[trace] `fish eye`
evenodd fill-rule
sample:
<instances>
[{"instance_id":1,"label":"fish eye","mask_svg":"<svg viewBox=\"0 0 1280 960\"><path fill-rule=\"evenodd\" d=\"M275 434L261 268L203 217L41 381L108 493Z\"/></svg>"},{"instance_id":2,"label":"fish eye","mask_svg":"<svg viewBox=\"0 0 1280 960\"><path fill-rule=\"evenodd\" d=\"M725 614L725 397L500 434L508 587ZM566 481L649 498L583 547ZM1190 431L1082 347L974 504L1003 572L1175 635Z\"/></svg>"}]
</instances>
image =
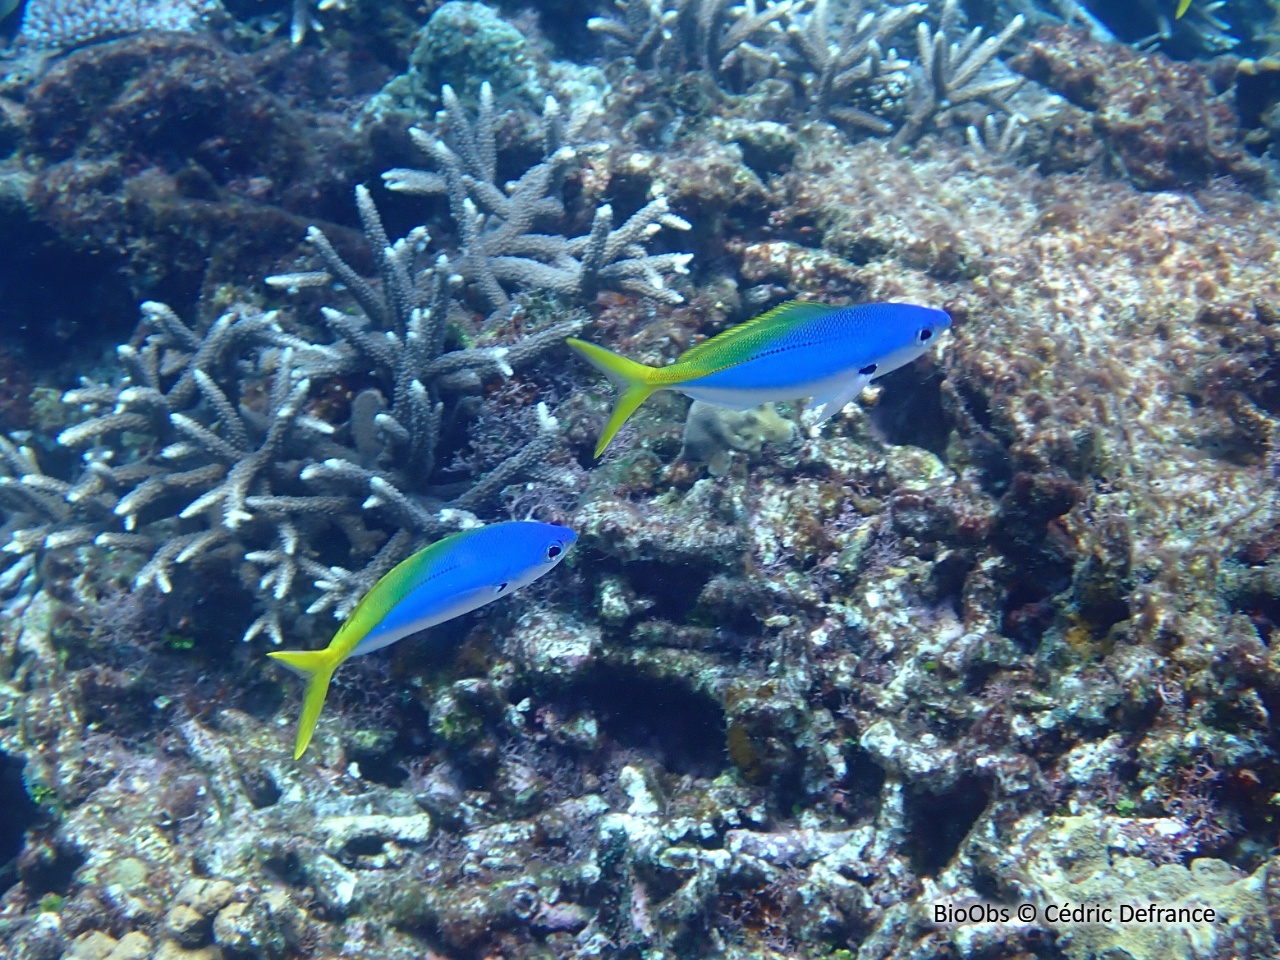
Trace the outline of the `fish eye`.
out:
<instances>
[{"instance_id":1,"label":"fish eye","mask_svg":"<svg viewBox=\"0 0 1280 960\"><path fill-rule=\"evenodd\" d=\"M563 545L558 542L551 544L546 551L546 559L548 562L556 560L563 554L564 550Z\"/></svg>"},{"instance_id":2,"label":"fish eye","mask_svg":"<svg viewBox=\"0 0 1280 960\"><path fill-rule=\"evenodd\" d=\"M933 337L933 329L926 327L920 330L917 335L917 338L920 343L926 343Z\"/></svg>"}]
</instances>

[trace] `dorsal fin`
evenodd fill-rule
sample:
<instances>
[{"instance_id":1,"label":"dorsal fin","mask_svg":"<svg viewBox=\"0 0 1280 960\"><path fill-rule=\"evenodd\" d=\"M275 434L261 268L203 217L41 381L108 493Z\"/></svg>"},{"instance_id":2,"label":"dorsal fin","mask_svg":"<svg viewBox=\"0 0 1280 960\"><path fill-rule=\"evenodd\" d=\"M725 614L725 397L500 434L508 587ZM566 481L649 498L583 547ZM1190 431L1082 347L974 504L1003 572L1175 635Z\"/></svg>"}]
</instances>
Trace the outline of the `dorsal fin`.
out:
<instances>
[{"instance_id":1,"label":"dorsal fin","mask_svg":"<svg viewBox=\"0 0 1280 960\"><path fill-rule=\"evenodd\" d=\"M677 364L700 360L713 350L718 353L737 344L742 340L773 332L770 328L775 328L779 331L794 324L826 315L843 308L811 301L788 301L773 308L757 317L733 327L689 349L678 358ZM738 362L736 357L729 362Z\"/></svg>"}]
</instances>

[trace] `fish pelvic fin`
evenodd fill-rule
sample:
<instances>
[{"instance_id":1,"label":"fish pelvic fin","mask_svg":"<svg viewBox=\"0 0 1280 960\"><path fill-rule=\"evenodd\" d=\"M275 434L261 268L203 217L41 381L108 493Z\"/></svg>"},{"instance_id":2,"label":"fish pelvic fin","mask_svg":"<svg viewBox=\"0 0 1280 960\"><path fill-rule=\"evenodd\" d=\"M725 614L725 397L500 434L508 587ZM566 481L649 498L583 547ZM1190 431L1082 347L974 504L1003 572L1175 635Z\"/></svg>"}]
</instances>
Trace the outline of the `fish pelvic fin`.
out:
<instances>
[{"instance_id":1,"label":"fish pelvic fin","mask_svg":"<svg viewBox=\"0 0 1280 960\"><path fill-rule=\"evenodd\" d=\"M1192 0L1180 0L1177 7L1175 15L1175 19L1181 19L1186 13L1190 7Z\"/></svg>"},{"instance_id":2,"label":"fish pelvic fin","mask_svg":"<svg viewBox=\"0 0 1280 960\"><path fill-rule=\"evenodd\" d=\"M574 338L567 338L568 345L599 370L621 391L593 454L596 458L600 457L624 423L652 393L664 388L665 384L654 383L657 370L622 356L597 345Z\"/></svg>"},{"instance_id":3,"label":"fish pelvic fin","mask_svg":"<svg viewBox=\"0 0 1280 960\"><path fill-rule=\"evenodd\" d=\"M307 684L295 743L294 760L300 759L310 743L324 703L332 676L337 667L345 658L331 648L311 651L274 651L267 654L307 680Z\"/></svg>"}]
</instances>

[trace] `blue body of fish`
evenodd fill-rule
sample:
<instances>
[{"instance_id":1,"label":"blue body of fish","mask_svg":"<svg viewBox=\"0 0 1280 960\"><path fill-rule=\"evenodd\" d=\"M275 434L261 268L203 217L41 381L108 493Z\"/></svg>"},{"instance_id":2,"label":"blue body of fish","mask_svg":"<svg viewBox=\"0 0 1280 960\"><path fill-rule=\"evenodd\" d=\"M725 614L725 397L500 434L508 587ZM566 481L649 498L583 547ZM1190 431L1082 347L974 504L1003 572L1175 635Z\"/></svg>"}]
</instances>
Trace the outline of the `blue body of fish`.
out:
<instances>
[{"instance_id":1,"label":"blue body of fish","mask_svg":"<svg viewBox=\"0 0 1280 960\"><path fill-rule=\"evenodd\" d=\"M763 341L745 358L723 369L680 383L677 389L694 398L736 409L748 409L765 402L811 397L815 406L823 406L818 421L827 420L858 395L867 384L921 356L952 323L947 312L933 308L904 303L875 303L832 309L818 306L777 336Z\"/></svg>"},{"instance_id":2,"label":"blue body of fish","mask_svg":"<svg viewBox=\"0 0 1280 960\"><path fill-rule=\"evenodd\" d=\"M605 374L622 392L596 446L595 455L600 456L627 418L657 390L678 390L692 398L736 410L745 410L767 402L811 398L820 409L818 423L827 420L857 396L869 382L921 356L952 323L944 310L904 303L876 303L842 307L799 301L781 305L747 323L738 325L685 352L674 364L657 368L645 366L592 343L569 337L568 344Z\"/></svg>"},{"instance_id":3,"label":"blue body of fish","mask_svg":"<svg viewBox=\"0 0 1280 960\"><path fill-rule=\"evenodd\" d=\"M303 755L315 729L333 672L348 658L381 649L401 639L475 609L527 585L557 566L577 538L569 528L531 521L511 521L455 533L413 554L382 577L366 594L324 650L275 651L267 654L308 679L295 745L295 760Z\"/></svg>"}]
</instances>

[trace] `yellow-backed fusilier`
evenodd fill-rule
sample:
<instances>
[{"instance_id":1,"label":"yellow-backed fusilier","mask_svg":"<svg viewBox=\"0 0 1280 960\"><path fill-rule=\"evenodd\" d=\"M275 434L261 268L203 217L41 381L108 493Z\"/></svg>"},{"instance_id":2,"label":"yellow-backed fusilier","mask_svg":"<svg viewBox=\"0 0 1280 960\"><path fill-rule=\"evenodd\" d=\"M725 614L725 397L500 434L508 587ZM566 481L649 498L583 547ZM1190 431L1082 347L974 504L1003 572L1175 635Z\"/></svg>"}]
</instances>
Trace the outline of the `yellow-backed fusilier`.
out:
<instances>
[{"instance_id":1,"label":"yellow-backed fusilier","mask_svg":"<svg viewBox=\"0 0 1280 960\"><path fill-rule=\"evenodd\" d=\"M334 671L347 658L375 651L431 626L453 619L529 584L558 565L577 538L569 528L532 521L510 521L459 532L442 539L407 558L382 577L361 600L325 649L313 651L279 651L268 654L308 680L295 745L295 760L303 755L312 737Z\"/></svg>"},{"instance_id":2,"label":"yellow-backed fusilier","mask_svg":"<svg viewBox=\"0 0 1280 960\"><path fill-rule=\"evenodd\" d=\"M622 425L651 394L661 389L675 389L695 399L742 411L766 402L809 398L822 407L818 423L830 418L858 395L869 382L918 358L951 323L948 313L938 309L902 303L877 303L843 307L795 300L730 329L683 353L674 364L659 368L648 367L593 344L571 337L566 342L607 376L622 392L596 446L595 456L601 455Z\"/></svg>"}]
</instances>

